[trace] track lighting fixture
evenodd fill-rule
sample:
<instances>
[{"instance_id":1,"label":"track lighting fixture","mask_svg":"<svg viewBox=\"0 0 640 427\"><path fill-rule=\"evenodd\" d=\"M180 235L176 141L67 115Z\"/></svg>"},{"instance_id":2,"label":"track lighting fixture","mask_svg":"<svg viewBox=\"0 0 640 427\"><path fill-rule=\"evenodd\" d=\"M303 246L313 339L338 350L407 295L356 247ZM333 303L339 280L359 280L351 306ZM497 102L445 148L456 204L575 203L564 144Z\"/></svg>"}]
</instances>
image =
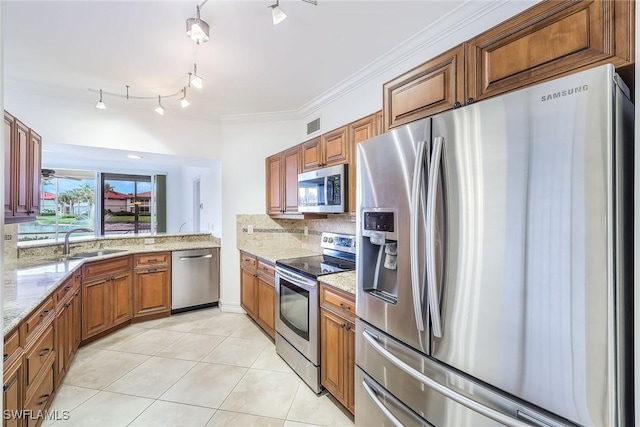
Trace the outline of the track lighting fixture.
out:
<instances>
[{"instance_id":1,"label":"track lighting fixture","mask_svg":"<svg viewBox=\"0 0 640 427\"><path fill-rule=\"evenodd\" d=\"M279 6L279 0L276 0L276 3L268 7L272 9L272 13L273 25L276 25L280 23L285 20L287 16L282 10Z\"/></svg>"},{"instance_id":2,"label":"track lighting fixture","mask_svg":"<svg viewBox=\"0 0 640 427\"><path fill-rule=\"evenodd\" d=\"M165 109L161 104L161 97L162 96L158 95L158 107L154 110L160 115L164 115Z\"/></svg>"},{"instance_id":3,"label":"track lighting fixture","mask_svg":"<svg viewBox=\"0 0 640 427\"><path fill-rule=\"evenodd\" d=\"M287 15L282 10L279 6L279 0L276 0L276 3L267 7L272 9L272 15L273 25L277 25L286 19ZM317 6L317 0L303 0L304 2L312 4Z\"/></svg>"},{"instance_id":4,"label":"track lighting fixture","mask_svg":"<svg viewBox=\"0 0 640 427\"><path fill-rule=\"evenodd\" d=\"M199 89L203 88L203 81L202 77L198 76L197 73L197 64L194 63L194 71L193 76L191 76L190 84Z\"/></svg>"},{"instance_id":5,"label":"track lighting fixture","mask_svg":"<svg viewBox=\"0 0 640 427\"><path fill-rule=\"evenodd\" d=\"M186 98L186 88L187 87L183 88L183 96L180 102L180 103L183 109L190 105L190 103Z\"/></svg>"},{"instance_id":6,"label":"track lighting fixture","mask_svg":"<svg viewBox=\"0 0 640 427\"><path fill-rule=\"evenodd\" d=\"M187 34L192 40L199 44L209 41L209 25L204 21L200 19L200 8L209 0L205 0L201 5L196 6L197 16L196 18L190 18L186 20Z\"/></svg>"},{"instance_id":7,"label":"track lighting fixture","mask_svg":"<svg viewBox=\"0 0 640 427\"><path fill-rule=\"evenodd\" d=\"M98 109L106 109L106 105L103 103L102 98L102 90L100 90L100 93L99 100L96 105L95 107Z\"/></svg>"}]
</instances>

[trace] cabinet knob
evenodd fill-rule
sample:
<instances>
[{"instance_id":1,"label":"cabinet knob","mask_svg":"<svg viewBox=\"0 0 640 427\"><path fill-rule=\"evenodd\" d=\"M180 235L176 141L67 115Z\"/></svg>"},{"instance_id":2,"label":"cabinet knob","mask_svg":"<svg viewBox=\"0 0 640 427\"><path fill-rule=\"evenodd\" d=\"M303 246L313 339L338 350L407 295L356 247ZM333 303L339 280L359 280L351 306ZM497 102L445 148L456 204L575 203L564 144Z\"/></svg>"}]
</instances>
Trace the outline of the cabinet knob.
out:
<instances>
[{"instance_id":1,"label":"cabinet knob","mask_svg":"<svg viewBox=\"0 0 640 427\"><path fill-rule=\"evenodd\" d=\"M39 356L41 356L41 357L46 355L50 353L51 349L49 348L45 348L40 352Z\"/></svg>"},{"instance_id":2,"label":"cabinet knob","mask_svg":"<svg viewBox=\"0 0 640 427\"><path fill-rule=\"evenodd\" d=\"M340 306L342 309L351 310L351 307L350 306L343 303L340 303Z\"/></svg>"},{"instance_id":3,"label":"cabinet knob","mask_svg":"<svg viewBox=\"0 0 640 427\"><path fill-rule=\"evenodd\" d=\"M8 353L4 353L3 356L3 361L6 361L9 356L9 355Z\"/></svg>"},{"instance_id":4,"label":"cabinet knob","mask_svg":"<svg viewBox=\"0 0 640 427\"><path fill-rule=\"evenodd\" d=\"M67 291L71 289L71 286L66 286L65 285L64 290Z\"/></svg>"},{"instance_id":5,"label":"cabinet knob","mask_svg":"<svg viewBox=\"0 0 640 427\"><path fill-rule=\"evenodd\" d=\"M33 214L36 212L32 210L31 210L26 212L28 216L29 215Z\"/></svg>"},{"instance_id":6,"label":"cabinet knob","mask_svg":"<svg viewBox=\"0 0 640 427\"><path fill-rule=\"evenodd\" d=\"M49 399L50 398L50 394L47 394L40 396L42 400L38 402L38 405L42 405L46 403Z\"/></svg>"},{"instance_id":7,"label":"cabinet knob","mask_svg":"<svg viewBox=\"0 0 640 427\"><path fill-rule=\"evenodd\" d=\"M459 102L457 101L453 104L453 108L456 109L461 107L463 105Z\"/></svg>"},{"instance_id":8,"label":"cabinet knob","mask_svg":"<svg viewBox=\"0 0 640 427\"><path fill-rule=\"evenodd\" d=\"M466 104L467 105L469 105L475 102L474 98L470 97L468 99L467 97Z\"/></svg>"}]
</instances>

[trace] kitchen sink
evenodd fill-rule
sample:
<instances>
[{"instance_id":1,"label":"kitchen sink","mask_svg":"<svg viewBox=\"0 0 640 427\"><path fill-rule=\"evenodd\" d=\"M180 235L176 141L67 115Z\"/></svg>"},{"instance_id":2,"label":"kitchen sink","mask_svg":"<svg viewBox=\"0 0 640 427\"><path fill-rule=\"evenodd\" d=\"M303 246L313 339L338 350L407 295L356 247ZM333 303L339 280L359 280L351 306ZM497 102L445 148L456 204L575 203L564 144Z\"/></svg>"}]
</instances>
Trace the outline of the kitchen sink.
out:
<instances>
[{"instance_id":1,"label":"kitchen sink","mask_svg":"<svg viewBox=\"0 0 640 427\"><path fill-rule=\"evenodd\" d=\"M82 259L100 256L122 252L126 252L126 250L112 249L106 249L102 250L90 252L86 252L71 254L66 256L66 258L71 259Z\"/></svg>"}]
</instances>

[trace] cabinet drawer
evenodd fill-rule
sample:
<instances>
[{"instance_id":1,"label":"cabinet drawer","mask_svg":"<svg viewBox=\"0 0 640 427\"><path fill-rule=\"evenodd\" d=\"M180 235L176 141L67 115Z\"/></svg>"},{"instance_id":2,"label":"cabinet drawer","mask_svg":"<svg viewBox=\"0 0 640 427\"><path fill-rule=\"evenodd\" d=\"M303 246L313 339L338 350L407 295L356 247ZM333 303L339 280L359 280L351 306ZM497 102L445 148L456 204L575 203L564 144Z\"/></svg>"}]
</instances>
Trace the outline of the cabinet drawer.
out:
<instances>
[{"instance_id":1,"label":"cabinet drawer","mask_svg":"<svg viewBox=\"0 0 640 427\"><path fill-rule=\"evenodd\" d=\"M82 267L83 280L89 280L101 276L105 276L125 270L132 270L132 262L131 255L102 261L91 262Z\"/></svg>"},{"instance_id":2,"label":"cabinet drawer","mask_svg":"<svg viewBox=\"0 0 640 427\"><path fill-rule=\"evenodd\" d=\"M157 252L159 253L140 254L134 256L134 267L142 267L154 265L168 265L170 261L171 255L169 252Z\"/></svg>"},{"instance_id":3,"label":"cabinet drawer","mask_svg":"<svg viewBox=\"0 0 640 427\"><path fill-rule=\"evenodd\" d=\"M39 419L34 415L36 415L46 408L53 397L54 389L54 374L53 365L49 365L47 374L42 379L42 381L35 385L33 390L26 403L25 409L30 410L34 416L28 418L26 426L33 427L38 423Z\"/></svg>"},{"instance_id":4,"label":"cabinet drawer","mask_svg":"<svg viewBox=\"0 0 640 427\"><path fill-rule=\"evenodd\" d=\"M54 331L53 324L50 324L45 333L32 345L28 347L25 358L26 374L26 379L27 389L31 386L42 368L47 362L54 350Z\"/></svg>"},{"instance_id":5,"label":"cabinet drawer","mask_svg":"<svg viewBox=\"0 0 640 427\"><path fill-rule=\"evenodd\" d=\"M255 270L257 266L257 260L254 256L241 252L241 267L246 267L244 268Z\"/></svg>"},{"instance_id":6,"label":"cabinet drawer","mask_svg":"<svg viewBox=\"0 0 640 427\"><path fill-rule=\"evenodd\" d=\"M5 339L4 344L3 361L6 362L14 359L14 356L20 347L19 332L20 331L16 330Z\"/></svg>"},{"instance_id":7,"label":"cabinet drawer","mask_svg":"<svg viewBox=\"0 0 640 427\"><path fill-rule=\"evenodd\" d=\"M67 296L72 294L75 289L76 283L75 277L71 277L64 282L58 287L54 293L54 301L56 306L58 306L64 301Z\"/></svg>"},{"instance_id":8,"label":"cabinet drawer","mask_svg":"<svg viewBox=\"0 0 640 427\"><path fill-rule=\"evenodd\" d=\"M275 275L275 267L272 265L265 262L261 260L259 260L257 270L258 268L258 273L259 273L264 276L268 279L270 278L271 279L271 283L273 284Z\"/></svg>"},{"instance_id":9,"label":"cabinet drawer","mask_svg":"<svg viewBox=\"0 0 640 427\"><path fill-rule=\"evenodd\" d=\"M42 326L47 324L48 320L52 319L54 314L54 305L53 298L49 297L46 301L27 318L22 325L23 333L25 338L25 342L28 343L39 329Z\"/></svg>"},{"instance_id":10,"label":"cabinet drawer","mask_svg":"<svg viewBox=\"0 0 640 427\"><path fill-rule=\"evenodd\" d=\"M320 305L325 308L350 318L355 318L355 296L321 284L320 293Z\"/></svg>"}]
</instances>

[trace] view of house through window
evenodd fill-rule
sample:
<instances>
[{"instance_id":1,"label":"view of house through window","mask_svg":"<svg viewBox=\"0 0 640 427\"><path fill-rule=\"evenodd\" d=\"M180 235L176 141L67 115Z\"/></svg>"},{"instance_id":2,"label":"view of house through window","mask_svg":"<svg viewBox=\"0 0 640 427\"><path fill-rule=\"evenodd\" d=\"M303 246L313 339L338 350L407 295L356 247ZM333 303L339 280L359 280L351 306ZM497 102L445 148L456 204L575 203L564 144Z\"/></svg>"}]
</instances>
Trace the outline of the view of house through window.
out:
<instances>
[{"instance_id":1,"label":"view of house through window","mask_svg":"<svg viewBox=\"0 0 640 427\"><path fill-rule=\"evenodd\" d=\"M150 176L127 175L111 174L104 173L101 177L102 187L102 235L119 234L151 234L152 194L152 184Z\"/></svg>"},{"instance_id":2,"label":"view of house through window","mask_svg":"<svg viewBox=\"0 0 640 427\"><path fill-rule=\"evenodd\" d=\"M41 205L40 213L33 222L19 224L18 241L46 240L55 240L63 238L67 231L78 228L85 228L94 229L95 219L95 171L84 171L58 170L50 176L41 178ZM93 235L93 232L74 233L74 236Z\"/></svg>"}]
</instances>

